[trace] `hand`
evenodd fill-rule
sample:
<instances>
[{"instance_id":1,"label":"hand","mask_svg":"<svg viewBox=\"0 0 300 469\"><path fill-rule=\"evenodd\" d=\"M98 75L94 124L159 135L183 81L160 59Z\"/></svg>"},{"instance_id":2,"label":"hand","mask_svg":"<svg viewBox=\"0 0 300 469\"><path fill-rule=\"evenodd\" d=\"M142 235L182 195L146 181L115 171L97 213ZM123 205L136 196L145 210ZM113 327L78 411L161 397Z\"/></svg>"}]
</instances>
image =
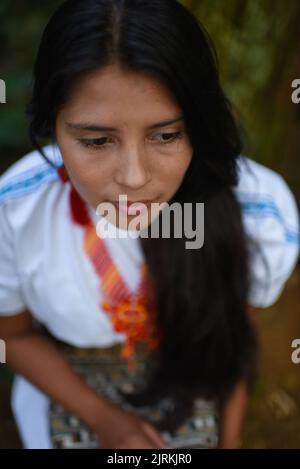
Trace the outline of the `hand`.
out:
<instances>
[{"instance_id":1,"label":"hand","mask_svg":"<svg viewBox=\"0 0 300 469\"><path fill-rule=\"evenodd\" d=\"M107 409L106 408L105 415L101 415L101 421L100 426L97 430L97 434L101 448L106 449L148 449L169 448L159 433L152 425L134 414L124 410L120 407L110 403Z\"/></svg>"}]
</instances>

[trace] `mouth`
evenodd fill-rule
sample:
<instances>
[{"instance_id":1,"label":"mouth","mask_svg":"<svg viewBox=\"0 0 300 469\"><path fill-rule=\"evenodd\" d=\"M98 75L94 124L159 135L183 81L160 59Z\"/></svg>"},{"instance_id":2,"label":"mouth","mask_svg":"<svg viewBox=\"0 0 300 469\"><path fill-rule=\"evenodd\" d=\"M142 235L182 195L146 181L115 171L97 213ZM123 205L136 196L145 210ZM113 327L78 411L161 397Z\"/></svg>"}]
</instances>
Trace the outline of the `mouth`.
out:
<instances>
[{"instance_id":1,"label":"mouth","mask_svg":"<svg viewBox=\"0 0 300 469\"><path fill-rule=\"evenodd\" d=\"M135 215L149 209L152 203L154 203L154 200L131 201L130 201L128 199L127 203L125 202L114 201L110 201L117 209L129 215Z\"/></svg>"}]
</instances>

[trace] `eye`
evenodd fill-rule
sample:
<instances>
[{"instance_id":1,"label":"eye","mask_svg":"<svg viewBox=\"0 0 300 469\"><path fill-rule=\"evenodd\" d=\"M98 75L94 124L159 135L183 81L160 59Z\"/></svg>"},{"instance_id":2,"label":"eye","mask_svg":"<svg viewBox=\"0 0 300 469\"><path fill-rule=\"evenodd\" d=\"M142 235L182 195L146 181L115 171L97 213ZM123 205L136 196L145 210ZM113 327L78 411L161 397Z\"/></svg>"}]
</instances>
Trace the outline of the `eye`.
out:
<instances>
[{"instance_id":1,"label":"eye","mask_svg":"<svg viewBox=\"0 0 300 469\"><path fill-rule=\"evenodd\" d=\"M167 133L166 132L164 133L156 134L153 139L158 140L160 144L161 143L166 144L171 143L181 138L182 134L181 130L177 132ZM159 138L154 138L157 137Z\"/></svg>"},{"instance_id":2,"label":"eye","mask_svg":"<svg viewBox=\"0 0 300 469\"><path fill-rule=\"evenodd\" d=\"M108 142L108 137L100 137L102 138L92 139L78 139L79 143L85 147L91 148L94 149L100 149L105 147Z\"/></svg>"}]
</instances>

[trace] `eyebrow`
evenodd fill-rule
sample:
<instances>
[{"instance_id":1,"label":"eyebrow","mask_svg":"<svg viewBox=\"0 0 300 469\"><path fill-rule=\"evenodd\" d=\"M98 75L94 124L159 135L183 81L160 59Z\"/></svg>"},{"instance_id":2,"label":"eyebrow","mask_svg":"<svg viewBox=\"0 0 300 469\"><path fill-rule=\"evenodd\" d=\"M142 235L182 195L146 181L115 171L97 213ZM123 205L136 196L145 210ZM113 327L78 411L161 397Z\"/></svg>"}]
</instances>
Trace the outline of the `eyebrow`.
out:
<instances>
[{"instance_id":1,"label":"eyebrow","mask_svg":"<svg viewBox=\"0 0 300 469\"><path fill-rule=\"evenodd\" d=\"M72 123L66 122L67 126L74 129L81 130L85 130L93 132L106 131L118 131L118 129L113 128L109 127L101 126L90 123ZM153 124L149 127L150 130L154 129L167 126L184 120L184 116L180 116L180 117L163 121Z\"/></svg>"}]
</instances>

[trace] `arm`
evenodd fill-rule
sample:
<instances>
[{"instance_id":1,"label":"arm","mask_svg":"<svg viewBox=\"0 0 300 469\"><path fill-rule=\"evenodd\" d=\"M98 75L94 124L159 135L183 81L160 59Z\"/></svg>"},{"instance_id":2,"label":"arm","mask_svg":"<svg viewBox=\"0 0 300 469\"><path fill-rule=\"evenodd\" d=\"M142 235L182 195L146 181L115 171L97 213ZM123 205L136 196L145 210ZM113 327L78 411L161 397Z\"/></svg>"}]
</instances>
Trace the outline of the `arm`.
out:
<instances>
[{"instance_id":1,"label":"arm","mask_svg":"<svg viewBox=\"0 0 300 469\"><path fill-rule=\"evenodd\" d=\"M124 411L119 407L115 405L88 386L84 380L72 368L57 347L47 338L33 329L31 313L26 311L18 315L0 318L0 336L6 341L7 362L10 367L24 376L52 399L59 403L71 413L76 415L92 429L99 437L102 447L113 448L153 448L166 447L160 436L151 426L134 415Z\"/></svg>"},{"instance_id":2,"label":"arm","mask_svg":"<svg viewBox=\"0 0 300 469\"><path fill-rule=\"evenodd\" d=\"M220 428L220 438L219 449L232 449L239 448L241 443L240 438L246 409L247 397L247 389L245 384L242 380L236 386L230 397L226 403L222 412Z\"/></svg>"},{"instance_id":3,"label":"arm","mask_svg":"<svg viewBox=\"0 0 300 469\"><path fill-rule=\"evenodd\" d=\"M222 411L220 429L220 438L219 449L231 449L240 448L241 440L242 429L246 411L246 407L248 395L246 383L241 380L236 386L226 403ZM256 308L249 306L248 310L253 327L257 328Z\"/></svg>"}]
</instances>

